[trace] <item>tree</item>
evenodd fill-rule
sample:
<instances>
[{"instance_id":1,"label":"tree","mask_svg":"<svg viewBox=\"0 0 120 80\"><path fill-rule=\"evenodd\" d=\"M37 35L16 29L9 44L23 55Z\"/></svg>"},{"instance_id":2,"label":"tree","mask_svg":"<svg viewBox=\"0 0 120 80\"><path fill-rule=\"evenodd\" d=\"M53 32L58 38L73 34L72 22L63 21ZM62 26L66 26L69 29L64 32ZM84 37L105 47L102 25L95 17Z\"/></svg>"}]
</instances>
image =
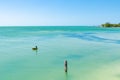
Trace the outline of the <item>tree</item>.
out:
<instances>
[{"instance_id":1,"label":"tree","mask_svg":"<svg viewBox=\"0 0 120 80\"><path fill-rule=\"evenodd\" d=\"M104 24L104 27L110 27L112 25L108 22Z\"/></svg>"},{"instance_id":2,"label":"tree","mask_svg":"<svg viewBox=\"0 0 120 80\"><path fill-rule=\"evenodd\" d=\"M101 25L101 26L106 27L120 27L120 23L116 24L112 24L108 22L106 23Z\"/></svg>"}]
</instances>

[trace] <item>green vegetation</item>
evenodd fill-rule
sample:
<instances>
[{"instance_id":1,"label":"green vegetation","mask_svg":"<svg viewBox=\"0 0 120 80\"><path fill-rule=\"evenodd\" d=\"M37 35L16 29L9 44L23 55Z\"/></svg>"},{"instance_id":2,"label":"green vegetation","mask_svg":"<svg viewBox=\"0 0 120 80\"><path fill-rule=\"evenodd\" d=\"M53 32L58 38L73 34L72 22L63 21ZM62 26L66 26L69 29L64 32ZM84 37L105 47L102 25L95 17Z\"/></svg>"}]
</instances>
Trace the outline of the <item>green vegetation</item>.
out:
<instances>
[{"instance_id":1,"label":"green vegetation","mask_svg":"<svg viewBox=\"0 0 120 80\"><path fill-rule=\"evenodd\" d=\"M103 27L120 27L120 23L116 24L112 24L108 22L107 23L100 25Z\"/></svg>"}]
</instances>

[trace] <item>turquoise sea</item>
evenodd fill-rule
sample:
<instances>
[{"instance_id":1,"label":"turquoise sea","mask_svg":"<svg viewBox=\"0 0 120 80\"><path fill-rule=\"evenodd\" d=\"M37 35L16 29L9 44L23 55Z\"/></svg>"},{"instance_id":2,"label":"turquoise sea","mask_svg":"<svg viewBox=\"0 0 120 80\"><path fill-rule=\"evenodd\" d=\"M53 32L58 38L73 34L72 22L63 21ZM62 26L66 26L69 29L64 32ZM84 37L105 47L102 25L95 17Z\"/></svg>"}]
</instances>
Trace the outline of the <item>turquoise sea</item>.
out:
<instances>
[{"instance_id":1,"label":"turquoise sea","mask_svg":"<svg viewBox=\"0 0 120 80\"><path fill-rule=\"evenodd\" d=\"M120 28L105 28L93 26L19 26L9 27L5 26L7 27L0 27L0 80L120 80ZM68 73L64 73L64 61L67 60L68 62ZM34 51L31 49L37 45L38 47L38 51Z\"/></svg>"}]
</instances>

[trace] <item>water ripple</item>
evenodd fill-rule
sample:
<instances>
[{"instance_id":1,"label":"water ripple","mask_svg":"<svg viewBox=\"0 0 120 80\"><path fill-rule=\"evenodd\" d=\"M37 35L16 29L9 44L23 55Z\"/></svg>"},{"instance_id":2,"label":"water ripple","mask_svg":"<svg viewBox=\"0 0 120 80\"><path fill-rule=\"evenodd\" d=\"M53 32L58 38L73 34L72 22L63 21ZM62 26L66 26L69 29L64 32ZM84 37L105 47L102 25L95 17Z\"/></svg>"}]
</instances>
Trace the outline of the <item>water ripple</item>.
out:
<instances>
[{"instance_id":1,"label":"water ripple","mask_svg":"<svg viewBox=\"0 0 120 80\"><path fill-rule=\"evenodd\" d=\"M75 38L77 38L89 41L93 41L100 42L111 43L120 44L120 40L110 39L97 36L96 36L91 33L85 33L79 34L75 33L73 34L65 34L65 36Z\"/></svg>"}]
</instances>

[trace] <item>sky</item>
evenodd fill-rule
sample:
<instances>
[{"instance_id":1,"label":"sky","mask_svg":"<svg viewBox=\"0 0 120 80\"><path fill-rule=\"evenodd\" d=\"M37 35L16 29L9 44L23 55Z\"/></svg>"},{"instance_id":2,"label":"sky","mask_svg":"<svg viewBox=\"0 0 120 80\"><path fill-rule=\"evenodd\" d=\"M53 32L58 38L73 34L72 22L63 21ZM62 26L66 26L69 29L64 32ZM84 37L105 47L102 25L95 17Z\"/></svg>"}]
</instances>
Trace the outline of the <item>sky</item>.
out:
<instances>
[{"instance_id":1,"label":"sky","mask_svg":"<svg viewBox=\"0 0 120 80\"><path fill-rule=\"evenodd\" d=\"M87 26L91 25L91 26L95 25L99 25L106 22L115 23L120 23L120 0L0 0L0 26L84 26L82 25Z\"/></svg>"}]
</instances>

